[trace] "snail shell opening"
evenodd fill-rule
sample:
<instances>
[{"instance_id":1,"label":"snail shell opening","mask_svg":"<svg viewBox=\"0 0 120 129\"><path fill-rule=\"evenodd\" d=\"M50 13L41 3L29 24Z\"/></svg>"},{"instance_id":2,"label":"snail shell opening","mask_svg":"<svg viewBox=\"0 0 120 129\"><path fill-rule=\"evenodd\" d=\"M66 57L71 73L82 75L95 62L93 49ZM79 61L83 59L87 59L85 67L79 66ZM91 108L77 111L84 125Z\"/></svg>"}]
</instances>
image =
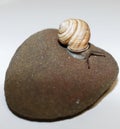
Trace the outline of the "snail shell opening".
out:
<instances>
[{"instance_id":1,"label":"snail shell opening","mask_svg":"<svg viewBox=\"0 0 120 129\"><path fill-rule=\"evenodd\" d=\"M59 27L58 38L61 43L62 44L67 45L67 48L72 52L81 52L87 50L89 47L89 42L88 44L90 37L90 30L88 25L85 21L78 19L70 19L63 21L60 25Z\"/></svg>"}]
</instances>

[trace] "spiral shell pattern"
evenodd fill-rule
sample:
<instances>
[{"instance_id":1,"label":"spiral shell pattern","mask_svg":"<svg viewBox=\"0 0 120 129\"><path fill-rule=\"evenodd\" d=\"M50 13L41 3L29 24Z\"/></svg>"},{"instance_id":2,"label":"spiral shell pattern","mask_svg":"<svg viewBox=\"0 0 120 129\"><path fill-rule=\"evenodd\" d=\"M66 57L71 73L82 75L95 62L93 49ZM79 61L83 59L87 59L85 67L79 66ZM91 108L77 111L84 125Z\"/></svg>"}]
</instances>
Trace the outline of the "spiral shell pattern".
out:
<instances>
[{"instance_id":1,"label":"spiral shell pattern","mask_svg":"<svg viewBox=\"0 0 120 129\"><path fill-rule=\"evenodd\" d=\"M88 44L90 37L90 30L88 25L85 21L78 19L70 19L63 21L61 25L60 23L58 35L59 40L62 44L67 45L67 47L70 51L75 52L81 52L87 50L89 47L89 42Z\"/></svg>"}]
</instances>

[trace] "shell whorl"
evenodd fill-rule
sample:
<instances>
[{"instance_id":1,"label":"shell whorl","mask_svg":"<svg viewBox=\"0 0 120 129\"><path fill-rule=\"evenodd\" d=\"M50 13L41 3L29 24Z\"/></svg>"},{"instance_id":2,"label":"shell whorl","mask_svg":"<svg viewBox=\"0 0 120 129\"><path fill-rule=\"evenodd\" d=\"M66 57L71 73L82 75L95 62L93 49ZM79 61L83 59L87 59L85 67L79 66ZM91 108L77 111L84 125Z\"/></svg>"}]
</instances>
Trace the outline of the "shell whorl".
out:
<instances>
[{"instance_id":1,"label":"shell whorl","mask_svg":"<svg viewBox=\"0 0 120 129\"><path fill-rule=\"evenodd\" d=\"M88 25L85 21L78 19L69 19L64 21L60 24L59 29L58 36L59 40L62 44L67 45L67 47L70 51L75 52L81 52L87 50L89 47L89 42L88 44L90 37L90 30Z\"/></svg>"}]
</instances>

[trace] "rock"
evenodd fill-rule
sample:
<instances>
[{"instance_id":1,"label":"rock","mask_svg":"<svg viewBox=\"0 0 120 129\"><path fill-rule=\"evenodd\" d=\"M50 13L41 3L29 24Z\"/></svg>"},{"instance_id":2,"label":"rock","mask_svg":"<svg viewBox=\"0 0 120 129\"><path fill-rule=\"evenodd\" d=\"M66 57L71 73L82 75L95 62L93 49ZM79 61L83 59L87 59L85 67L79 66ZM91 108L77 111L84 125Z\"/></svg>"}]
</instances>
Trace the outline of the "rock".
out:
<instances>
[{"instance_id":1,"label":"rock","mask_svg":"<svg viewBox=\"0 0 120 129\"><path fill-rule=\"evenodd\" d=\"M103 50L96 47L91 44L91 48L93 48L105 54L105 57L99 56L91 56L89 59L90 69L88 69L86 61L74 58L69 54L65 47L61 46L58 41L57 34L58 30L52 29L48 29L37 33L28 38L17 50L11 61L6 73L5 84L5 94L7 103L12 112L21 117L27 119L31 120L44 121L52 121L64 119L75 116L81 113L87 109L91 106L111 87L113 83L116 79L118 72L118 67L116 62L112 56L108 53Z\"/></svg>"}]
</instances>

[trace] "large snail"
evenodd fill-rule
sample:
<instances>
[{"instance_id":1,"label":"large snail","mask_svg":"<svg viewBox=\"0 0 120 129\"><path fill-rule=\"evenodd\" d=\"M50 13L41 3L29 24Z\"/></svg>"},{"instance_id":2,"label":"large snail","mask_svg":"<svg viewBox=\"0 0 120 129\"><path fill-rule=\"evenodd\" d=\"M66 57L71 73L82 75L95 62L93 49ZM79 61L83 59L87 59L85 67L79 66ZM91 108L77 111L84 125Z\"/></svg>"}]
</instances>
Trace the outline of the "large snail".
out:
<instances>
[{"instance_id":1,"label":"large snail","mask_svg":"<svg viewBox=\"0 0 120 129\"><path fill-rule=\"evenodd\" d=\"M69 19L64 21L60 24L58 34L58 38L61 44L66 45L68 50L69 50L69 53L74 57L79 59L86 59L87 65L88 63L88 68L90 68L89 63L89 58L91 55L98 56L106 56L102 53L94 50L95 46L94 47L90 47L89 38L90 40L90 29L87 23L84 21L80 19ZM82 58L81 57L82 54Z\"/></svg>"}]
</instances>

